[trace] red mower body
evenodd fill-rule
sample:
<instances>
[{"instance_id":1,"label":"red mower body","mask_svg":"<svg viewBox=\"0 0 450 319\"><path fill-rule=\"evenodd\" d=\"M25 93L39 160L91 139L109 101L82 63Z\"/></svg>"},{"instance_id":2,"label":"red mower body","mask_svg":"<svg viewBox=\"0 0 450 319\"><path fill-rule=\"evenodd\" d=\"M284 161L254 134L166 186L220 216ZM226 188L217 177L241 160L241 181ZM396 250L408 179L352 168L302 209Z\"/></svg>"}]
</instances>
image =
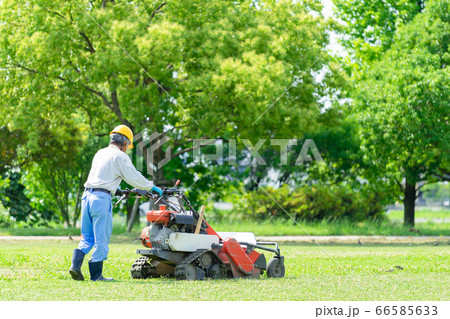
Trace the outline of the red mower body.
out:
<instances>
[{"instance_id":1,"label":"red mower body","mask_svg":"<svg viewBox=\"0 0 450 319\"><path fill-rule=\"evenodd\" d=\"M147 221L151 224L142 230L140 238L145 249L138 249L137 253L142 255L133 265L131 271L132 278L141 279L163 276L174 276L178 279L193 280L231 278L257 278L266 270L268 277L284 277L284 257L280 255L277 242L257 242L253 233L218 233L200 216L191 208L191 212L177 211L173 209L169 209L164 205L160 205L158 210L151 210L146 213ZM276 255L267 264L264 254L256 251L256 249L270 252ZM275 246L275 248L270 248L266 246Z\"/></svg>"}]
</instances>

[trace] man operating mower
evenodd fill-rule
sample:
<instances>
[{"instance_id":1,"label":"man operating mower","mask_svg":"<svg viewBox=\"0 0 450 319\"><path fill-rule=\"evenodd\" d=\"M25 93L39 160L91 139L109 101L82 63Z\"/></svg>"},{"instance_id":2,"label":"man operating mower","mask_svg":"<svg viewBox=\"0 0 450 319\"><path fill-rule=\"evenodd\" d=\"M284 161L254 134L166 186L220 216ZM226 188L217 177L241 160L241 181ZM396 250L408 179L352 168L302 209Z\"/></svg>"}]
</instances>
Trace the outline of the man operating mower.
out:
<instances>
[{"instance_id":1,"label":"man operating mower","mask_svg":"<svg viewBox=\"0 0 450 319\"><path fill-rule=\"evenodd\" d=\"M81 268L85 255L93 249L89 267L90 276L92 281L112 281L112 278L106 278L102 276L103 262L107 258L113 223L111 195L116 195L120 196L122 191L118 188L123 178L129 184L136 188L151 191L155 191L162 195L162 190L144 177L133 165L129 156L125 153L127 149L133 148L133 134L130 128L124 125L119 125L110 134L110 142L109 146L98 151L94 157L88 179L84 185L85 189L82 200L81 234L82 238L77 248L73 253L71 266L69 272L74 280L84 280Z\"/></svg>"}]
</instances>

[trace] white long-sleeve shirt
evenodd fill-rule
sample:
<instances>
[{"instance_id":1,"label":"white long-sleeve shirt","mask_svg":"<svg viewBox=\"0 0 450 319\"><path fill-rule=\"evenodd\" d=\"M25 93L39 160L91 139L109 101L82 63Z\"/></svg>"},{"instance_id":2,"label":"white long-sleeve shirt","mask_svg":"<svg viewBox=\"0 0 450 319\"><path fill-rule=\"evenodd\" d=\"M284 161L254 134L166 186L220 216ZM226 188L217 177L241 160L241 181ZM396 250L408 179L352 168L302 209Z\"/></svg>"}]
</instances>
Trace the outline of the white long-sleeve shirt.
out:
<instances>
[{"instance_id":1,"label":"white long-sleeve shirt","mask_svg":"<svg viewBox=\"0 0 450 319\"><path fill-rule=\"evenodd\" d=\"M89 188L100 188L108 190L114 195L122 180L122 179L134 187L145 190L150 190L153 186L153 182L146 179L133 165L129 156L114 145L109 145L111 146L99 150L94 157L89 175L84 187Z\"/></svg>"}]
</instances>

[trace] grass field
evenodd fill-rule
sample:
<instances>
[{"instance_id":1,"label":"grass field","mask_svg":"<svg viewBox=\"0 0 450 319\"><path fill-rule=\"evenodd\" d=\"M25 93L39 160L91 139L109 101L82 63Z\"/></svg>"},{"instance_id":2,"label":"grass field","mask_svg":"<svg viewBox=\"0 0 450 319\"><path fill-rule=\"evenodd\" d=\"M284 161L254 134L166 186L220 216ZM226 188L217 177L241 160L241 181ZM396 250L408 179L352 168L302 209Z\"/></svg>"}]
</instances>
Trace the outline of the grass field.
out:
<instances>
[{"instance_id":1,"label":"grass field","mask_svg":"<svg viewBox=\"0 0 450 319\"><path fill-rule=\"evenodd\" d=\"M417 208L419 209L416 209L415 218L419 220L430 220L428 221L437 220L443 220L450 219L450 209L443 209L433 210L421 208ZM403 214L404 214L403 210L399 210L395 209L397 210L390 210L387 215L390 220L402 220L403 218Z\"/></svg>"},{"instance_id":2,"label":"grass field","mask_svg":"<svg viewBox=\"0 0 450 319\"><path fill-rule=\"evenodd\" d=\"M403 227L401 220L403 211L390 211L388 214L388 220L381 222L370 222L352 223L345 221L326 221L309 223L303 222L296 223L291 220L283 220L258 222L221 222L209 221L214 229L218 231L244 231L253 232L259 236L294 235L353 235L410 236L450 236L450 224L447 219L450 219L450 210L446 210L442 209L437 211L423 210L418 209L416 215L420 222L417 222L415 228L420 232L411 232L409 227ZM39 227L25 228L21 227L9 228L0 228L0 235L18 235L23 236L52 235L57 236L80 235L80 229L66 229L62 225L53 224L51 228L47 227ZM117 235L122 234L126 232L125 223L120 217L115 216L113 233ZM141 223L141 226L134 226L133 231L139 234L145 223ZM440 222L439 220L448 221L446 222Z\"/></svg>"},{"instance_id":3,"label":"grass field","mask_svg":"<svg viewBox=\"0 0 450 319\"><path fill-rule=\"evenodd\" d=\"M135 249L141 246L138 242L132 245L129 237L114 236L110 248L109 260L105 262L105 275L113 277L119 281L113 283L91 282L77 282L72 280L67 271L70 265L71 253L78 243L69 241L0 241L0 300L450 300L450 266L449 245L434 246L430 245L374 245L370 246L348 245L282 245L281 249L286 259L286 278L268 278L264 275L259 279L250 279L212 280L189 282L165 278L161 279L131 280L128 269L136 258ZM88 277L88 270L86 262L83 266L83 273ZM404 270L386 271L400 265Z\"/></svg>"},{"instance_id":4,"label":"grass field","mask_svg":"<svg viewBox=\"0 0 450 319\"><path fill-rule=\"evenodd\" d=\"M373 235L388 236L450 236L450 223L438 223L432 222L416 223L415 229L420 232L414 232L410 231L410 227L405 227L399 222L394 222L388 221L379 223L365 222L358 223L340 222L327 222L327 221L312 223L295 223L291 221L281 221L271 222L270 221L258 223L247 222L235 223L224 223L212 224L214 229L218 231L246 231L253 232L260 236L295 235L313 235L320 236L343 235L360 235L369 236Z\"/></svg>"}]
</instances>

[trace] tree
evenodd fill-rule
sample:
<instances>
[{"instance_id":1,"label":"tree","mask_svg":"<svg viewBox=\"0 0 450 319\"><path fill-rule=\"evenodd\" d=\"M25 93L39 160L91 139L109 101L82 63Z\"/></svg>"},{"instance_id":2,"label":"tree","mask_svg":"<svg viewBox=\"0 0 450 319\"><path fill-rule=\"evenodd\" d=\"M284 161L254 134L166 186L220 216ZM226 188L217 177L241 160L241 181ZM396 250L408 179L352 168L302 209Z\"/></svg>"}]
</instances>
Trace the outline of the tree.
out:
<instances>
[{"instance_id":1,"label":"tree","mask_svg":"<svg viewBox=\"0 0 450 319\"><path fill-rule=\"evenodd\" d=\"M338 18L345 22L345 33L342 38L341 42L346 48L350 54L352 62L357 63L353 67L365 64L378 59L384 52L390 48L393 43L396 30L401 26L413 20L416 15L422 12L426 2L425 0L409 1L397 0L357 1L353 0L333 0L336 7L336 14Z\"/></svg>"},{"instance_id":2,"label":"tree","mask_svg":"<svg viewBox=\"0 0 450 319\"><path fill-rule=\"evenodd\" d=\"M450 18L448 1L427 1L424 10L409 23L402 26L396 31L394 38L395 45L391 46L379 60L371 64L369 69L365 70L360 77L354 77L355 89L353 93L360 125L360 131L365 160L374 166L372 179L388 179L395 182L403 194L405 225L414 226L414 212L419 182L428 182L440 180L448 180L450 169L450 102L450 69L448 65L450 61Z\"/></svg>"},{"instance_id":3,"label":"tree","mask_svg":"<svg viewBox=\"0 0 450 319\"><path fill-rule=\"evenodd\" d=\"M20 182L21 173L15 172L8 175L8 185L0 190L1 197L0 197L2 205L9 210L9 214L14 220L18 222L30 220L37 221L36 215L32 208L30 204L30 200L24 193L25 187Z\"/></svg>"},{"instance_id":4,"label":"tree","mask_svg":"<svg viewBox=\"0 0 450 319\"><path fill-rule=\"evenodd\" d=\"M7 126L0 126L0 139L2 142L2 149L0 152L0 175L14 167L18 165L17 160L18 155L17 152L19 146L24 135L22 131L19 130L15 131L10 131Z\"/></svg>"},{"instance_id":5,"label":"tree","mask_svg":"<svg viewBox=\"0 0 450 319\"><path fill-rule=\"evenodd\" d=\"M75 115L84 117L94 135L103 136L118 123L129 125L136 133L146 128L170 137L173 148L172 157L177 157L192 150L192 138L228 139L241 136L256 139L262 136L277 137L298 137L313 125L321 107L320 97L334 89L315 79L314 74L327 68L326 78L333 78L335 70L326 51L328 31L335 27L321 17L308 14L310 10L321 11L320 1L297 2L287 1L200 1L196 0L160 1L53 1L47 0L17 1L5 0L0 3L0 29L3 36L0 54L1 73L7 80L1 82L3 122L21 127L31 124L36 116L46 119L46 114L58 113L70 117ZM155 182L169 184L161 169L154 177ZM165 153L155 152L154 163L158 162Z\"/></svg>"},{"instance_id":6,"label":"tree","mask_svg":"<svg viewBox=\"0 0 450 319\"><path fill-rule=\"evenodd\" d=\"M46 153L37 161L24 166L27 172L22 180L28 191L29 197L45 203L45 207L56 212L58 217L64 222L67 227L74 226L77 218L71 219L76 216L72 212L71 207L76 207L75 202L76 198L75 193L79 196L80 182L79 174L89 169L80 158L82 154L84 142L82 137L80 124L72 119L59 118L59 122L57 126L51 130L44 121L36 125L39 129L40 137L37 149L46 150Z\"/></svg>"},{"instance_id":7,"label":"tree","mask_svg":"<svg viewBox=\"0 0 450 319\"><path fill-rule=\"evenodd\" d=\"M46 148L33 152L28 153L24 156L22 147L25 143L24 139L26 135L25 129L15 128L15 130L10 130L6 125L0 128L0 139L2 142L2 149L0 152L0 199L4 207L8 209L10 216L17 222L25 222L31 225L44 225L53 217L54 212L46 207L35 207L32 200L27 195L27 191L28 185L23 183L23 178L26 173L26 168L34 162L37 162L45 156Z\"/></svg>"}]
</instances>

